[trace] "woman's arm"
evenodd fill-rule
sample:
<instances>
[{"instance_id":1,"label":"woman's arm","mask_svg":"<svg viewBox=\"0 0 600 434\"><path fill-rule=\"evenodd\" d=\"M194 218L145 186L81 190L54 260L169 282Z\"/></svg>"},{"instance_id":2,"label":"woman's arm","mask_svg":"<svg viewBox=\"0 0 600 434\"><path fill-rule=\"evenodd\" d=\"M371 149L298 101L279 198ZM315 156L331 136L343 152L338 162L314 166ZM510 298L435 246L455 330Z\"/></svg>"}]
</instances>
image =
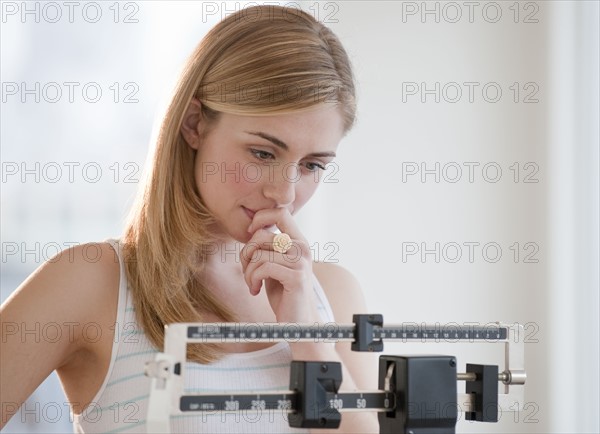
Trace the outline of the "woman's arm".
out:
<instances>
[{"instance_id":1,"label":"woman's arm","mask_svg":"<svg viewBox=\"0 0 600 434\"><path fill-rule=\"evenodd\" d=\"M107 289L118 285L118 263L110 246L86 244L65 250L42 265L17 288L0 307L0 316L2 335L2 349L0 357L0 385L2 410L0 428L4 426L36 388L55 370L65 366L82 350L91 348L82 335L82 328L91 322L97 322L105 336L110 331L100 318L107 312L107 306L116 300L107 300Z\"/></svg>"}]
</instances>

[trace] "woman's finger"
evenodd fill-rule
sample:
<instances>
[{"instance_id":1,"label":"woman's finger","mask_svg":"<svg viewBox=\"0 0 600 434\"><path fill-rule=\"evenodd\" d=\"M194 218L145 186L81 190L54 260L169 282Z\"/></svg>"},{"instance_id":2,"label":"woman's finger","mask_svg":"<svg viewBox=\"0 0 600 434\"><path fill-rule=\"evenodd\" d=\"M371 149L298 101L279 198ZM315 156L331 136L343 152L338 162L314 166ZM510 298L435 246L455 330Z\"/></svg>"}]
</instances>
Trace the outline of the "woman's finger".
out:
<instances>
[{"instance_id":1,"label":"woman's finger","mask_svg":"<svg viewBox=\"0 0 600 434\"><path fill-rule=\"evenodd\" d=\"M272 250L259 249L254 251L253 255L250 259L244 272L244 278L246 282L251 289L256 289L252 283L252 277L257 269L266 263L271 263L294 270L300 270L304 268L301 261L302 257L301 254L296 255L279 253ZM275 279L277 278L274 276L266 276ZM260 290L260 285L257 289Z\"/></svg>"},{"instance_id":2,"label":"woman's finger","mask_svg":"<svg viewBox=\"0 0 600 434\"><path fill-rule=\"evenodd\" d=\"M283 292L293 292L302 289L303 280L302 278L303 274L301 270L292 269L280 264L272 262L264 262L257 267L252 273L250 277L251 285L251 292L254 296L259 293L262 286L262 281L270 278L277 281L281 284Z\"/></svg>"},{"instance_id":3,"label":"woman's finger","mask_svg":"<svg viewBox=\"0 0 600 434\"><path fill-rule=\"evenodd\" d=\"M304 238L292 216L286 208L274 208L270 209L265 209L257 211L253 218L252 222L247 230L252 233L258 229L274 225L282 232L286 233L293 239L304 240Z\"/></svg>"},{"instance_id":4,"label":"woman's finger","mask_svg":"<svg viewBox=\"0 0 600 434\"><path fill-rule=\"evenodd\" d=\"M240 259L242 267L242 270L244 273L248 265L252 259L256 251L262 249L269 249L272 244L274 234L264 229L258 229L251 238L241 250L240 255Z\"/></svg>"}]
</instances>

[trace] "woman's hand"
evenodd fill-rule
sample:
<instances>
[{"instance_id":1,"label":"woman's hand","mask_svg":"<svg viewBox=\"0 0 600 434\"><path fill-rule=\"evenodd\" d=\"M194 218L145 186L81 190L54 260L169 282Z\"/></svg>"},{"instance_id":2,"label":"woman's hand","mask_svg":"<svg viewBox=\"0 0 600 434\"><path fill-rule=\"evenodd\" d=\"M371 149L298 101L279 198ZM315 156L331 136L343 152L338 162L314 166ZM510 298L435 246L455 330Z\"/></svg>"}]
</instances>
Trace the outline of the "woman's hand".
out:
<instances>
[{"instance_id":1,"label":"woman's hand","mask_svg":"<svg viewBox=\"0 0 600 434\"><path fill-rule=\"evenodd\" d=\"M321 322L316 308L313 284L312 257L310 251L309 244L300 232L288 210L284 208L274 208L257 211L248 230L253 235L241 251L241 262L245 280L252 295L257 295L260 291L264 280L268 299L278 322L291 322L304 323ZM282 232L286 233L291 237L292 245L286 253L279 253L273 250L273 240L276 234L262 228L276 225Z\"/></svg>"}]
</instances>

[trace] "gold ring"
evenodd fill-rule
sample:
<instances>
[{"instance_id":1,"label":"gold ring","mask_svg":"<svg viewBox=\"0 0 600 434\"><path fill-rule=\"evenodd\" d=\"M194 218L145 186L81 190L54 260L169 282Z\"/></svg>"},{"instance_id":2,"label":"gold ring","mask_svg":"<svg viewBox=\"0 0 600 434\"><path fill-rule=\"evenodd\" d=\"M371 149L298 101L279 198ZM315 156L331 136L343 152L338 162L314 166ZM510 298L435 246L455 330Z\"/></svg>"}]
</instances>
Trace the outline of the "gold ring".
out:
<instances>
[{"instance_id":1,"label":"gold ring","mask_svg":"<svg viewBox=\"0 0 600 434\"><path fill-rule=\"evenodd\" d=\"M289 235L285 233L276 234L273 240L273 249L277 252L284 254L290 249L292 245L292 241Z\"/></svg>"}]
</instances>

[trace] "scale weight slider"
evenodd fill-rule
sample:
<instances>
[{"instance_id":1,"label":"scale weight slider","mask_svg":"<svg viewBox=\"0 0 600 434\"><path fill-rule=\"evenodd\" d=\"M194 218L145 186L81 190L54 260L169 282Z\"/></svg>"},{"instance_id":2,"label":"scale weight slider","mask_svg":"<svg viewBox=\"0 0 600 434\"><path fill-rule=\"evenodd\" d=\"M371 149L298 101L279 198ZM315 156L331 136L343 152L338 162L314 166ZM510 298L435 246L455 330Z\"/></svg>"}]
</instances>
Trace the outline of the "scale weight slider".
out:
<instances>
[{"instance_id":1,"label":"scale weight slider","mask_svg":"<svg viewBox=\"0 0 600 434\"><path fill-rule=\"evenodd\" d=\"M294 412L289 415L289 426L300 428L338 428L341 421L341 415L338 410L329 406L328 395L337 394L342 381L342 373L341 362L326 362L292 361L290 376L290 390L296 391L297 397L296 401L297 406Z\"/></svg>"},{"instance_id":2,"label":"scale weight slider","mask_svg":"<svg viewBox=\"0 0 600 434\"><path fill-rule=\"evenodd\" d=\"M426 433L446 434L454 433L458 413L457 396L457 376L456 359L452 356L396 356L382 355L379 359L379 388L394 394L398 403L393 411L378 413L380 432L384 433L411 433L415 434Z\"/></svg>"}]
</instances>

